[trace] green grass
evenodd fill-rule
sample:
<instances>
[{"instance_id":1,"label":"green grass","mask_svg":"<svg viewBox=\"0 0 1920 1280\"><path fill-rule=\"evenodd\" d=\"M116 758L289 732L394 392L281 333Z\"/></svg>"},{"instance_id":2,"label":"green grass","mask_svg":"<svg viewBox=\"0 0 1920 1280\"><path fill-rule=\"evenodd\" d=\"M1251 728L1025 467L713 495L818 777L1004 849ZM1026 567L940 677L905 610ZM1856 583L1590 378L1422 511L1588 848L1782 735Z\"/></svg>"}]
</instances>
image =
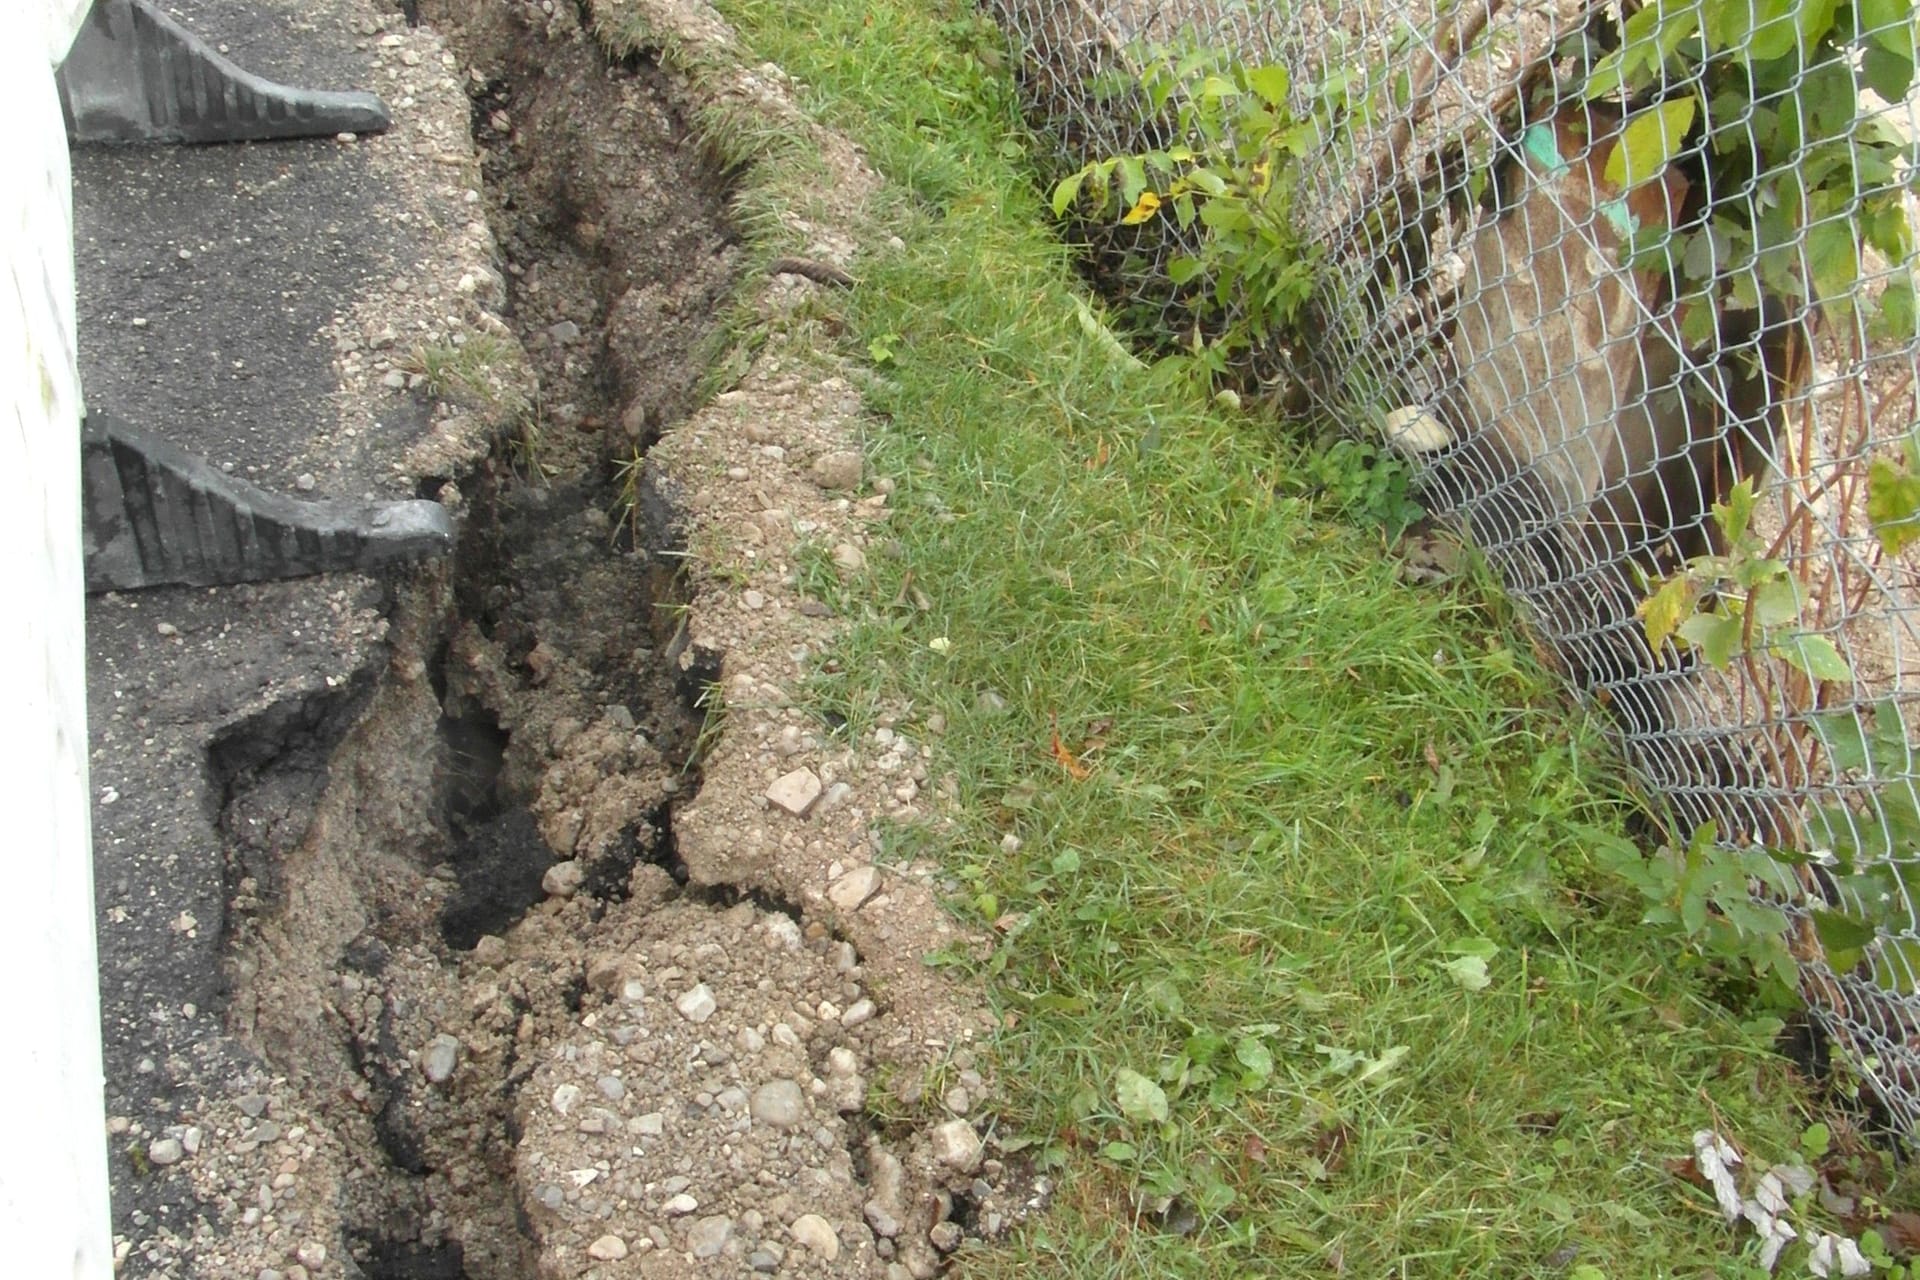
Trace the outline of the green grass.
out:
<instances>
[{"instance_id":1,"label":"green grass","mask_svg":"<svg viewBox=\"0 0 1920 1280\"><path fill-rule=\"evenodd\" d=\"M878 338L892 354L870 396L872 473L896 479L895 547L834 602L856 621L809 695L859 731L898 707L960 785L951 829L902 837L951 867L955 909L990 927L994 949L934 958L983 975L1006 1029L994 1046L997 1133L1055 1180L1054 1211L960 1259L965 1276L1534 1276L1588 1263L1610 1276L1741 1274L1749 1237L1723 1226L1706 1196L1665 1170L1697 1128L1718 1127L1760 1164L1791 1155L1804 1124L1801 1092L1755 1025L1724 1005L1711 972L1636 925L1636 906L1592 869L1592 828L1618 829L1620 789L1594 727L1568 708L1484 591L1407 589L1382 555L1380 533L1340 518L1294 443L1248 419L1219 415L1178 375L1130 368L1075 321L1071 266L1040 205L992 37L937 0L719 0L752 51L807 83L806 107L862 144L891 187L869 245L897 233L906 249L864 256L842 316L844 350L865 356ZM749 178L748 211L809 198L806 158L785 151Z\"/></svg>"}]
</instances>

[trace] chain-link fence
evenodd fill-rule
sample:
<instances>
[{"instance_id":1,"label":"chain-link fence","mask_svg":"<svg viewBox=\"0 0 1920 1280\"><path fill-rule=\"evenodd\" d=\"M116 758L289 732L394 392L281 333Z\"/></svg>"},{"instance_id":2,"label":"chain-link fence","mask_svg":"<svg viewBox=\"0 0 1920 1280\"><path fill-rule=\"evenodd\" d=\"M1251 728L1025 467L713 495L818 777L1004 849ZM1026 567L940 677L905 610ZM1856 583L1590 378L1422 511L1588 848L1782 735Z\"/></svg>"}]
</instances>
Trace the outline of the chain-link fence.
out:
<instances>
[{"instance_id":1,"label":"chain-link fence","mask_svg":"<svg viewBox=\"0 0 1920 1280\"><path fill-rule=\"evenodd\" d=\"M1059 203L1091 246L1090 265L1113 303L1180 344L1216 338L1262 306L1256 281L1223 286L1205 245L1240 213L1284 198L1311 293L1267 318L1236 368L1262 394L1303 396L1416 467L1426 501L1468 531L1581 690L1607 707L1633 764L1679 834L1750 879L1759 903L1784 911L1800 987L1902 1125L1920 1121L1920 803L1909 722L1919 716L1920 449L1915 448L1913 13L1912 0L1671 0L1643 7L1564 0L1308 0L1286 5L1240 0L986 0L1011 41L1029 117L1054 151L1055 181L1103 159L1147 157L1092 175L1121 200L1098 209L1085 189Z\"/></svg>"}]
</instances>

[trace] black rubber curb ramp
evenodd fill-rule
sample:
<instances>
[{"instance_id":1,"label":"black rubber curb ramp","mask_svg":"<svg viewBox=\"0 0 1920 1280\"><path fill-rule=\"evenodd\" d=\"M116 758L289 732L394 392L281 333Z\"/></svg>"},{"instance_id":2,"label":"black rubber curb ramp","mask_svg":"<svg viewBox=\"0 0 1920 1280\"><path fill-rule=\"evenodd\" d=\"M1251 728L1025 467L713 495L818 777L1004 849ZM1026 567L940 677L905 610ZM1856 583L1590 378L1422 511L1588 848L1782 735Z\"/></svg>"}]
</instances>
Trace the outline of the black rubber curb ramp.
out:
<instances>
[{"instance_id":1,"label":"black rubber curb ramp","mask_svg":"<svg viewBox=\"0 0 1920 1280\"><path fill-rule=\"evenodd\" d=\"M70 139L77 143L209 143L270 140L385 131L392 122L385 106L374 93L305 90L280 85L243 70L146 0L97 0L57 77Z\"/></svg>"},{"instance_id":2,"label":"black rubber curb ramp","mask_svg":"<svg viewBox=\"0 0 1920 1280\"><path fill-rule=\"evenodd\" d=\"M272 493L222 473L203 459L97 410L87 416L82 430L84 538L88 592L123 590L170 584L213 585L358 570L450 551L454 532L446 508L432 501L366 503L301 501ZM147 0L97 0L57 77L69 138L73 143L213 143L272 140L385 131L392 121L383 103L372 93L315 91L286 87L253 75L219 54Z\"/></svg>"},{"instance_id":3,"label":"black rubber curb ramp","mask_svg":"<svg viewBox=\"0 0 1920 1280\"><path fill-rule=\"evenodd\" d=\"M330 571L371 569L387 563L446 553L453 545L453 529L445 507L427 500L380 503L301 501L266 492L223 473L185 451L93 411L83 425L84 528L87 589L94 592L170 584L205 585L306 576Z\"/></svg>"}]
</instances>

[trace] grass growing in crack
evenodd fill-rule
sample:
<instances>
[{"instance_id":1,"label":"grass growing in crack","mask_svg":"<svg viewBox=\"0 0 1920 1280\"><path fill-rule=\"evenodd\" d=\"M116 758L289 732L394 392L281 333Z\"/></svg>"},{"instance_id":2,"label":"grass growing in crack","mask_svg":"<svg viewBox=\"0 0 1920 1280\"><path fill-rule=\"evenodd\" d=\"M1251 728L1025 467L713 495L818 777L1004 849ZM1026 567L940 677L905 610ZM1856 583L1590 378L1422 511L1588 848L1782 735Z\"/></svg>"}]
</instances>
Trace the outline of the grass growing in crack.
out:
<instances>
[{"instance_id":1,"label":"grass growing in crack","mask_svg":"<svg viewBox=\"0 0 1920 1280\"><path fill-rule=\"evenodd\" d=\"M879 556L843 602L855 622L814 691L858 729L870 707L911 705L908 733L944 717L938 763L961 787L944 855L959 887L953 905L995 938L991 949L935 957L984 975L1006 1028L996 1044L998 1136L1056 1176L1055 1212L961 1258L967 1276L1534 1275L1587 1266L1599 1275L1743 1274L1752 1239L1723 1225L1707 1195L1666 1171L1695 1129L1717 1126L1761 1166L1792 1154L1805 1122L1788 1068L1769 1050L1769 1020L1637 925L1636 906L1592 865L1591 830L1618 827L1620 791L1594 729L1562 704L1518 637L1492 629L1475 589L1410 590L1382 558L1379 534L1333 518L1308 461L1283 441L1214 413L1181 377L1120 362L1075 323L1072 274L1015 144L1020 132L994 41L964 9L927 0L720 0L752 49L809 85L806 106L856 138L892 186L869 247L898 234L905 248L866 256L843 313L850 354L885 336L892 359L867 401L883 422L868 443L874 471L896 479L898 556ZM757 205L806 195L805 169L784 159L755 171Z\"/></svg>"},{"instance_id":2,"label":"grass growing in crack","mask_svg":"<svg viewBox=\"0 0 1920 1280\"><path fill-rule=\"evenodd\" d=\"M508 416L524 408L527 397L518 385L526 380L523 357L515 344L491 334L475 333L459 345L439 344L416 346L401 363L402 370L421 377L428 394L480 409L497 410Z\"/></svg>"},{"instance_id":3,"label":"grass growing in crack","mask_svg":"<svg viewBox=\"0 0 1920 1280\"><path fill-rule=\"evenodd\" d=\"M482 414L493 423L497 455L504 455L511 469L530 484L543 484L547 475L542 460L544 421L536 385L519 344L492 334L474 332L458 345L449 343L415 346L399 363L402 371L418 377L428 395Z\"/></svg>"}]
</instances>

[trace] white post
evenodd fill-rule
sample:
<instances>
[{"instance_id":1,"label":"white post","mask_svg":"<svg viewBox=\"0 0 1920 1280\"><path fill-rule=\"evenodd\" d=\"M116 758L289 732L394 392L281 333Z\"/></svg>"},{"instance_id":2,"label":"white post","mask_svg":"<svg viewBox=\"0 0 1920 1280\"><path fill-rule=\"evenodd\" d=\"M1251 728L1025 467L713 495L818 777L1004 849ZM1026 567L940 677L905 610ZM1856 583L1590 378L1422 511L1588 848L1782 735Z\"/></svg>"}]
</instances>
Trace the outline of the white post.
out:
<instances>
[{"instance_id":1,"label":"white post","mask_svg":"<svg viewBox=\"0 0 1920 1280\"><path fill-rule=\"evenodd\" d=\"M53 78L92 0L27 0L24 15L0 20L0 274L0 605L7 617L0 631L0 803L14 909L0 935L0 1000L11 1029L0 1078L6 1084L12 1130L0 1155L0 1248L8 1275L99 1280L112 1275L89 818L79 448L80 395L76 362L71 190L65 133Z\"/></svg>"}]
</instances>

